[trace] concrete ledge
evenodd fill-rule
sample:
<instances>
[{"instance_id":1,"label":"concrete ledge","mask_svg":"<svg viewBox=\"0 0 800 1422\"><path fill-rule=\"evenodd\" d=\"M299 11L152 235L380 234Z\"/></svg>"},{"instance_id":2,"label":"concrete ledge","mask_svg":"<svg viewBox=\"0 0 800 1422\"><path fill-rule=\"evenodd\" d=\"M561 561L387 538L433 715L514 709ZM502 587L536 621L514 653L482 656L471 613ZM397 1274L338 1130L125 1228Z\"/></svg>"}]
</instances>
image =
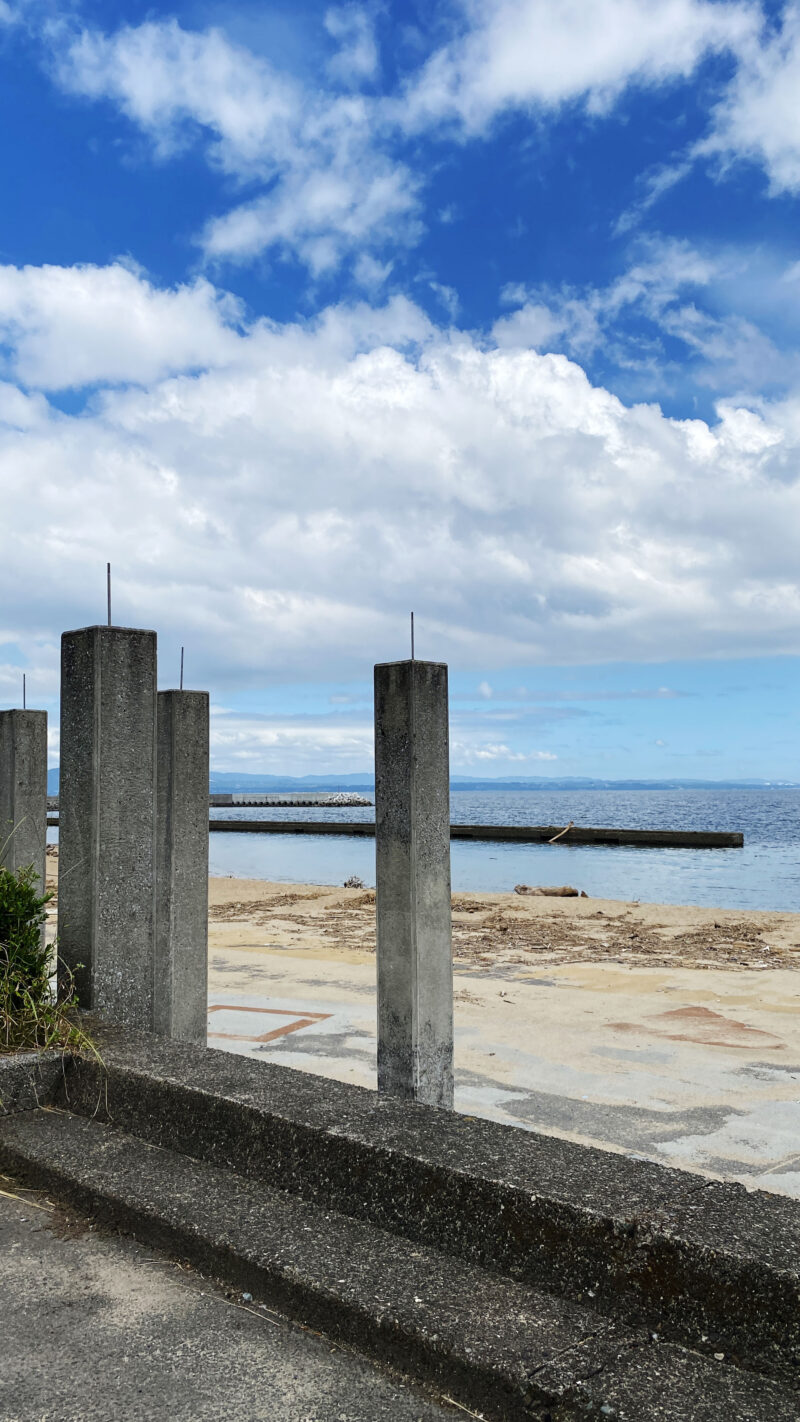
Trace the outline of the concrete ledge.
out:
<instances>
[{"instance_id":1,"label":"concrete ledge","mask_svg":"<svg viewBox=\"0 0 800 1422\"><path fill-rule=\"evenodd\" d=\"M140 1139L62 1111L21 1113L0 1126L0 1163L91 1216L185 1260L297 1318L462 1400L469 1409L498 1422L535 1418L561 1422L592 1416L640 1422L787 1422L800 1408L796 1390L668 1343L644 1331L627 1328L596 1310L481 1270L447 1255L163 1148L143 1149Z\"/></svg>"},{"instance_id":2,"label":"concrete ledge","mask_svg":"<svg viewBox=\"0 0 800 1422\"><path fill-rule=\"evenodd\" d=\"M781 1386L725 1366L724 1362L702 1358L675 1344L629 1349L613 1369L600 1370L582 1380L573 1393L581 1416L619 1422L710 1422L718 1417L723 1422L745 1419L749 1422L766 1422L771 1416L789 1422L800 1416L800 1398L795 1391L785 1391ZM554 1370L552 1366L541 1373L539 1386L546 1387ZM565 1422L567 1414L557 1407L552 1413L552 1422Z\"/></svg>"},{"instance_id":3,"label":"concrete ledge","mask_svg":"<svg viewBox=\"0 0 800 1422\"><path fill-rule=\"evenodd\" d=\"M577 1382L603 1368L632 1346L647 1346L647 1335L637 1338L577 1304L530 1290L330 1211L325 1211L159 1147L144 1151L138 1138L59 1112L20 1116L0 1127L0 1160L10 1172L100 1221L181 1258L335 1339L348 1343L504 1419L529 1417L528 1402L543 1406L568 1396ZM550 1365L553 1371L544 1388L536 1386L535 1372Z\"/></svg>"},{"instance_id":4,"label":"concrete ledge","mask_svg":"<svg viewBox=\"0 0 800 1422\"><path fill-rule=\"evenodd\" d=\"M29 1111L48 1103L53 1099L64 1069L61 1054L56 1052L39 1053L35 1052L0 1055L0 1117L24 1111Z\"/></svg>"},{"instance_id":5,"label":"concrete ledge","mask_svg":"<svg viewBox=\"0 0 800 1422\"><path fill-rule=\"evenodd\" d=\"M0 1191L0 1393L3 1422L232 1422L342 1422L468 1422L463 1410L439 1401L358 1354L253 1303L225 1296L233 1292L162 1257L145 1243L106 1229L86 1228L68 1206L65 1215L38 1191L19 1199L11 1185L8 1195Z\"/></svg>"},{"instance_id":6,"label":"concrete ledge","mask_svg":"<svg viewBox=\"0 0 800 1422\"><path fill-rule=\"evenodd\" d=\"M89 1019L109 1076L104 1087L96 1064L74 1060L58 1099L68 1109L92 1116L101 1106L118 1127L157 1145L195 1157L526 1283L593 1304L635 1325L661 1329L661 1336L776 1376L796 1378L800 1361L800 1207L791 1200L705 1180L694 1175L489 1122L381 1098L368 1090L229 1054L109 1029Z\"/></svg>"}]
</instances>

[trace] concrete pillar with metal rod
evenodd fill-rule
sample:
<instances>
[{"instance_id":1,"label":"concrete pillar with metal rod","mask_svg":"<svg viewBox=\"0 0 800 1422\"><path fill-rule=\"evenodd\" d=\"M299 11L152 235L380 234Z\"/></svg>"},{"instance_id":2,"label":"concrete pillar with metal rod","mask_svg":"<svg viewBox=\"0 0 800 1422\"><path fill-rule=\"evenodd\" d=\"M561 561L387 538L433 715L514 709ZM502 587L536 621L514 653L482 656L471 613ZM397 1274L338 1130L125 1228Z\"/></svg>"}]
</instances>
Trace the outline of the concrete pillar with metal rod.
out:
<instances>
[{"instance_id":1,"label":"concrete pillar with metal rod","mask_svg":"<svg viewBox=\"0 0 800 1422\"><path fill-rule=\"evenodd\" d=\"M95 626L63 633L61 648L61 761L59 795L59 884L58 927L60 956L75 975L80 1005L92 1008L112 1022L152 1031L154 1014L156 847L156 633L148 630L106 626Z\"/></svg>"},{"instance_id":2,"label":"concrete pillar with metal rod","mask_svg":"<svg viewBox=\"0 0 800 1422\"><path fill-rule=\"evenodd\" d=\"M32 865L39 879L38 892L45 893L47 812L47 713L41 710L11 709L0 713L0 864L13 872Z\"/></svg>"},{"instance_id":3,"label":"concrete pillar with metal rod","mask_svg":"<svg viewBox=\"0 0 800 1422\"><path fill-rule=\"evenodd\" d=\"M442 664L412 660L375 666L376 897L378 1004L378 1088L380 1092L439 1107L453 1107L453 995L451 928L449 768L447 667Z\"/></svg>"},{"instance_id":4,"label":"concrete pillar with metal rod","mask_svg":"<svg viewBox=\"0 0 800 1422\"><path fill-rule=\"evenodd\" d=\"M154 1030L160 1034L183 1041L205 1044L207 1031L208 859L209 759L209 697L207 692L171 690L157 694L157 862Z\"/></svg>"}]
</instances>

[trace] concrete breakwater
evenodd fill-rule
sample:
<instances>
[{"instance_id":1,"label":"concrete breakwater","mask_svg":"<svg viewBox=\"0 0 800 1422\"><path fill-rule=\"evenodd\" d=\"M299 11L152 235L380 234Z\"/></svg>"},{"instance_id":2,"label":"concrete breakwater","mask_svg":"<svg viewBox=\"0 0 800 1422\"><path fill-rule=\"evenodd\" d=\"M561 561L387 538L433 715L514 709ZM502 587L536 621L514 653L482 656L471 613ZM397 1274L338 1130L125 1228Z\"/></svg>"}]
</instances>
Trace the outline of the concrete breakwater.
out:
<instances>
[{"instance_id":1,"label":"concrete breakwater","mask_svg":"<svg viewBox=\"0 0 800 1422\"><path fill-rule=\"evenodd\" d=\"M612 845L627 847L716 849L723 848L743 848L745 836L740 832L682 831L650 829L632 829L552 826L519 826L450 824L450 840L523 843L549 843L553 841L562 845ZM354 822L270 820L210 819L209 832L226 833L312 835L375 838L375 825L372 821ZM58 816L49 816L48 827L58 827ZM311 805L315 802L302 802Z\"/></svg>"},{"instance_id":2,"label":"concrete breakwater","mask_svg":"<svg viewBox=\"0 0 800 1422\"><path fill-rule=\"evenodd\" d=\"M563 826L519 826L450 824L450 839L463 840L528 843L548 843L553 840L562 845L579 844L601 844L625 846L689 848L742 848L745 836L738 832L679 831L668 830L572 827L565 831ZM375 823L370 822L290 821L261 819L255 820L219 820L210 820L209 829L213 832L334 835L375 837Z\"/></svg>"}]
</instances>

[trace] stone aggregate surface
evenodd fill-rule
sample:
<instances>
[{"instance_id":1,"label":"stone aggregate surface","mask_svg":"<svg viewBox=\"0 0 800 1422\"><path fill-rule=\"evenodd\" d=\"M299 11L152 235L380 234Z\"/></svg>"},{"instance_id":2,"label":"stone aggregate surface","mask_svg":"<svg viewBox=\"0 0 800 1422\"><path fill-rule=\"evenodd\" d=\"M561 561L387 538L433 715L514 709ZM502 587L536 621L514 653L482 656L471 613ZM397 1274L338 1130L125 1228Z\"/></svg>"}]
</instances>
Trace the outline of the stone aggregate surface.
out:
<instances>
[{"instance_id":1,"label":"stone aggregate surface","mask_svg":"<svg viewBox=\"0 0 800 1422\"><path fill-rule=\"evenodd\" d=\"M11 1204L50 1210L47 1226L62 1241L82 1240L104 1225L119 1225L228 1284L228 1300L277 1327L275 1308L318 1326L333 1340L342 1335L374 1356L401 1362L402 1340L412 1343L410 1360L416 1374L467 1403L469 1414L502 1422L525 1418L562 1422L590 1416L637 1422L787 1422L800 1416L800 1398L794 1388L681 1348L555 1297L488 1275L388 1235L167 1151L148 1147L118 1130L50 1109L8 1116L0 1129L3 1157L41 1172L53 1198L80 1207L79 1216L38 1195L23 1200L12 1182L0 1209L0 1252L3 1292L14 1300L3 1339L12 1356L4 1378L14 1397L41 1409L43 1395L30 1354L40 1317L48 1329L43 1347L46 1371L57 1391L52 1411L0 1411L1 1422L56 1421L108 1416L109 1397L133 1418L233 1416L215 1407L222 1381L227 1399L228 1321L210 1318L211 1338L196 1337L198 1320L157 1308L142 1330L142 1287L112 1259L111 1330L82 1260L78 1289L39 1255L30 1262L30 1278L49 1283L33 1329L18 1268L21 1239L6 1227ZM436 1403L414 1399L417 1412L369 1395L372 1414L357 1408L334 1411L339 1397L324 1390L319 1412L308 1409L308 1378L297 1388L298 1373L271 1358L265 1367L276 1369L279 1399L268 1413L250 1409L250 1395L234 1394L245 1418L347 1419L449 1415ZM98 1365L82 1370L75 1326L95 1348L105 1387L102 1403L85 1399L86 1377L97 1383ZM168 1384L162 1411L152 1405L153 1357L157 1385L164 1367L172 1380L190 1362L190 1378L173 1407ZM64 1377L78 1377L80 1400L68 1403L58 1391ZM194 1365L194 1345L217 1372L207 1385ZM25 1317L14 1331L21 1296ZM129 1400L131 1362L138 1371ZM142 1248L116 1240L120 1249Z\"/></svg>"},{"instance_id":2,"label":"stone aggregate surface","mask_svg":"<svg viewBox=\"0 0 800 1422\"><path fill-rule=\"evenodd\" d=\"M800 1361L800 1212L795 1202L755 1193L659 1165L421 1106L409 1106L360 1088L238 1057L97 1026L108 1077L102 1083L95 1065L78 1062L67 1075L60 1103L89 1116L109 1114L122 1130L299 1196L481 1266L586 1301L594 1295L635 1323L665 1317L671 1336L692 1347L732 1349L748 1365L792 1373Z\"/></svg>"},{"instance_id":3,"label":"stone aggregate surface","mask_svg":"<svg viewBox=\"0 0 800 1422\"><path fill-rule=\"evenodd\" d=\"M24 1052L5 1055L0 1055L0 1116L14 1112L31 1110L51 1099L57 1087L62 1070L62 1063L59 1053Z\"/></svg>"},{"instance_id":4,"label":"stone aggregate surface","mask_svg":"<svg viewBox=\"0 0 800 1422\"><path fill-rule=\"evenodd\" d=\"M7 1123L0 1134L0 1158L12 1170L106 1223L123 1227L299 1318L393 1363L414 1365L442 1387L476 1399L499 1392L521 1407L520 1393L547 1403L536 1384L536 1373L557 1358L560 1366L559 1393L614 1358L636 1335L572 1301L526 1287L334 1212L315 1208L298 1199L168 1151L146 1147L123 1132L59 1112L21 1114Z\"/></svg>"}]
</instances>

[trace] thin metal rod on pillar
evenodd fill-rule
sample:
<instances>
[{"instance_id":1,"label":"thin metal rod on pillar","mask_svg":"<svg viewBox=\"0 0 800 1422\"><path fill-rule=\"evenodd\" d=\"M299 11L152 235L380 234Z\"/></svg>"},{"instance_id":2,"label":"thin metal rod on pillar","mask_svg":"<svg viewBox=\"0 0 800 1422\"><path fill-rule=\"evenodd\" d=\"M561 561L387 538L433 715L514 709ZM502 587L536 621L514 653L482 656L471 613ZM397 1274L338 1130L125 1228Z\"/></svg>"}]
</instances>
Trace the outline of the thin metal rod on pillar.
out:
<instances>
[{"instance_id":1,"label":"thin metal rod on pillar","mask_svg":"<svg viewBox=\"0 0 800 1422\"><path fill-rule=\"evenodd\" d=\"M181 649L180 668L180 690L183 691L184 669L184 648L182 645Z\"/></svg>"},{"instance_id":2,"label":"thin metal rod on pillar","mask_svg":"<svg viewBox=\"0 0 800 1422\"><path fill-rule=\"evenodd\" d=\"M23 672L23 709L26 709L26 676Z\"/></svg>"},{"instance_id":3,"label":"thin metal rod on pillar","mask_svg":"<svg viewBox=\"0 0 800 1422\"><path fill-rule=\"evenodd\" d=\"M411 661L415 660L415 650L414 627L414 612L412 611L410 615L411 635Z\"/></svg>"},{"instance_id":4,"label":"thin metal rod on pillar","mask_svg":"<svg viewBox=\"0 0 800 1422\"><path fill-rule=\"evenodd\" d=\"M107 623L109 627L112 625L111 606L111 565L109 561L107 564Z\"/></svg>"}]
</instances>

